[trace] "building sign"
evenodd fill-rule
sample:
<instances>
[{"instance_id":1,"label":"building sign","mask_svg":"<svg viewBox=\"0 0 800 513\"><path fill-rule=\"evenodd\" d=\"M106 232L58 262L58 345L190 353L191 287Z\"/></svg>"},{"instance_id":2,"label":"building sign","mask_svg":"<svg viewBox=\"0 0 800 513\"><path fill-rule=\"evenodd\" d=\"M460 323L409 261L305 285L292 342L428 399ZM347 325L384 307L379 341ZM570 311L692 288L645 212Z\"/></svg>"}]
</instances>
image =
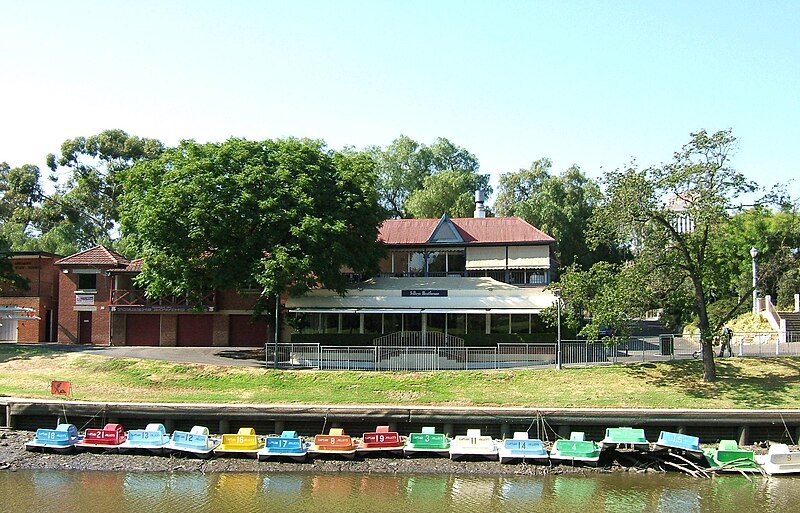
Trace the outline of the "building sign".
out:
<instances>
[{"instance_id":1,"label":"building sign","mask_svg":"<svg viewBox=\"0 0 800 513\"><path fill-rule=\"evenodd\" d=\"M83 306L90 305L94 305L95 301L94 294L75 294L75 305Z\"/></svg>"},{"instance_id":2,"label":"building sign","mask_svg":"<svg viewBox=\"0 0 800 513\"><path fill-rule=\"evenodd\" d=\"M448 290L444 289L405 289L401 291L402 297L448 297Z\"/></svg>"},{"instance_id":3,"label":"building sign","mask_svg":"<svg viewBox=\"0 0 800 513\"><path fill-rule=\"evenodd\" d=\"M51 395L70 395L71 389L71 383L68 381L51 381Z\"/></svg>"}]
</instances>

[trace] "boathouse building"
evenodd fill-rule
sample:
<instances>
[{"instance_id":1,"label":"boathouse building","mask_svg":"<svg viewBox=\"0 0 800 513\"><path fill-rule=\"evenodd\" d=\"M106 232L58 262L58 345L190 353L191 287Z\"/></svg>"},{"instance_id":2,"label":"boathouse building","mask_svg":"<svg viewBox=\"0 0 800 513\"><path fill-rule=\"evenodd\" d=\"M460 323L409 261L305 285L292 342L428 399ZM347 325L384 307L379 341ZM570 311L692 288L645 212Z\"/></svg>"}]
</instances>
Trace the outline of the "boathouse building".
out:
<instances>
[{"instance_id":1,"label":"boathouse building","mask_svg":"<svg viewBox=\"0 0 800 513\"><path fill-rule=\"evenodd\" d=\"M534 340L543 330L538 313L554 304L556 297L545 288L552 279L556 265L553 255L554 239L518 217L481 217L483 211L479 203L475 218L450 218L445 214L439 219L393 219L384 221L379 231L379 240L387 247L387 255L382 262L379 275L365 280L355 277L352 286L344 296L325 290L315 290L304 296L288 298L286 304L295 333L291 341L339 342L354 345L412 345L435 346L464 343L482 345L508 341Z\"/></svg>"}]
</instances>

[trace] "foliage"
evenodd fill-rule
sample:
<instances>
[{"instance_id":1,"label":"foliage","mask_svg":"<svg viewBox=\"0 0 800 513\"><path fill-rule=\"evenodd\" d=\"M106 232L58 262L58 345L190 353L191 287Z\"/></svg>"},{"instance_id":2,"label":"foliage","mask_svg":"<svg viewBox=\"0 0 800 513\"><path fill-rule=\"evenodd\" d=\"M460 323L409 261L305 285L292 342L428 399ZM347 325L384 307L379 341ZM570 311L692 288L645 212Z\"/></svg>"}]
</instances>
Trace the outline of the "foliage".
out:
<instances>
[{"instance_id":1,"label":"foliage","mask_svg":"<svg viewBox=\"0 0 800 513\"><path fill-rule=\"evenodd\" d=\"M188 140L166 151L157 159L139 161L129 173L122 201L122 224L133 245L144 260L143 270L138 278L152 297L175 293L198 297L208 290L219 288L251 288L254 280L261 290L262 308L267 298L286 291L296 295L320 286L344 293L348 280L340 271L345 266L356 272L371 273L376 269L383 250L377 241L377 228L386 214L378 204L372 160L368 155L351 151L335 152L326 149L321 141L291 139L258 141L231 139L223 143L199 144Z\"/></svg>"},{"instance_id":2,"label":"foliage","mask_svg":"<svg viewBox=\"0 0 800 513\"><path fill-rule=\"evenodd\" d=\"M504 174L500 178L500 189L495 207L499 215L520 217L556 239L556 257L565 268L577 263L582 269L588 269L595 262L604 261L621 262L624 256L618 247L602 244L590 249L584 235L589 219L602 197L599 185L584 175L577 166L572 166L560 175L551 175L552 162L545 158L533 162L530 168Z\"/></svg>"},{"instance_id":3,"label":"foliage","mask_svg":"<svg viewBox=\"0 0 800 513\"><path fill-rule=\"evenodd\" d=\"M632 168L606 173L607 199L596 209L590 224L592 240L627 244L635 256L635 265L640 270L632 275L639 281L631 284L663 295L659 299L665 302L684 295L681 291L689 287L693 293L693 309L697 313L702 342L710 348L714 335L737 310L737 306L713 321L709 318L708 305L729 293L731 270L740 264L742 256L731 253L715 241L723 240L728 224L733 200L742 194L752 192L756 187L730 166L729 161L736 141L728 129L709 135L705 130L691 134L691 140L677 153L669 164L644 170ZM712 381L717 377L715 364L710 350L704 353L704 380ZM744 303L749 296L742 295L736 305Z\"/></svg>"},{"instance_id":4,"label":"foliage","mask_svg":"<svg viewBox=\"0 0 800 513\"><path fill-rule=\"evenodd\" d=\"M372 148L370 153L375 162L378 175L378 189L381 204L386 208L389 217L398 218L410 216L439 218L445 211L456 217L464 211L465 197L469 194L471 206L465 215L469 215L473 211L475 190L482 186L485 193L490 194L491 190L488 186L488 175L478 175L479 161L473 154L444 138L437 139L433 145L428 146L401 135L384 150ZM429 184L425 181L430 176L445 172L445 175ZM424 191L429 185L436 188L438 196ZM409 205L410 199L416 194L417 198ZM458 187L454 191L446 187Z\"/></svg>"},{"instance_id":5,"label":"foliage","mask_svg":"<svg viewBox=\"0 0 800 513\"><path fill-rule=\"evenodd\" d=\"M406 203L407 214L416 218L436 218L447 212L452 217L472 217L475 209L475 191L482 190L487 196L493 191L489 183L489 175L480 175L475 172L461 169L447 169L425 177L422 187L411 194Z\"/></svg>"},{"instance_id":6,"label":"foliage","mask_svg":"<svg viewBox=\"0 0 800 513\"><path fill-rule=\"evenodd\" d=\"M630 312L643 311L648 295L637 284L641 281L635 274L639 269L632 265L615 264L606 262L598 262L584 272L576 263L566 269L559 281L551 286L563 299L562 322L566 328L591 341L602 339L607 343L615 343L628 337L631 331ZM614 334L612 337L601 337L601 328L610 328ZM550 307L546 315L552 325L553 307ZM584 318L588 314L590 321L584 324Z\"/></svg>"},{"instance_id":7,"label":"foliage","mask_svg":"<svg viewBox=\"0 0 800 513\"><path fill-rule=\"evenodd\" d=\"M163 144L157 140L131 136L120 129L105 131L89 137L78 137L66 140L62 145L60 155L51 154L47 156L48 166L52 172L51 178L56 188L56 193L46 199L42 208L43 216L41 229L45 233L67 225L71 226L64 231L70 233L79 248L83 249L99 244L110 244L118 238L119 204L126 173L134 163L159 157L163 150ZM60 178L60 174L67 174L65 179Z\"/></svg>"}]
</instances>

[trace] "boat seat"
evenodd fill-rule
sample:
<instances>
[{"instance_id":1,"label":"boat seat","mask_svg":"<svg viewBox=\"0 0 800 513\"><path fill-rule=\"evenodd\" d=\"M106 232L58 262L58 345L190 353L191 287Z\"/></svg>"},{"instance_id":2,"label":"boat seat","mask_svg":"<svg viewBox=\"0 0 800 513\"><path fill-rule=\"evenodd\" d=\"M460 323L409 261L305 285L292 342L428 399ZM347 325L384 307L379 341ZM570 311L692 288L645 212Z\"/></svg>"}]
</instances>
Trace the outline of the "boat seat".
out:
<instances>
[{"instance_id":1,"label":"boat seat","mask_svg":"<svg viewBox=\"0 0 800 513\"><path fill-rule=\"evenodd\" d=\"M435 427L427 426L422 428L422 434L435 434Z\"/></svg>"},{"instance_id":2,"label":"boat seat","mask_svg":"<svg viewBox=\"0 0 800 513\"><path fill-rule=\"evenodd\" d=\"M340 428L331 428L329 432L330 437L331 436L343 436L344 434L344 429Z\"/></svg>"},{"instance_id":3,"label":"boat seat","mask_svg":"<svg viewBox=\"0 0 800 513\"><path fill-rule=\"evenodd\" d=\"M193 426L190 431L191 434L209 436L210 433L208 428L204 426Z\"/></svg>"},{"instance_id":4,"label":"boat seat","mask_svg":"<svg viewBox=\"0 0 800 513\"><path fill-rule=\"evenodd\" d=\"M481 435L481 430L479 429L468 429L467 432L466 436L469 437L480 437Z\"/></svg>"},{"instance_id":5,"label":"boat seat","mask_svg":"<svg viewBox=\"0 0 800 513\"><path fill-rule=\"evenodd\" d=\"M280 436L282 438L296 438L298 437L296 431L283 431Z\"/></svg>"},{"instance_id":6,"label":"boat seat","mask_svg":"<svg viewBox=\"0 0 800 513\"><path fill-rule=\"evenodd\" d=\"M513 439L518 440L528 440L529 438L527 430L526 432L514 432L514 434Z\"/></svg>"},{"instance_id":7,"label":"boat seat","mask_svg":"<svg viewBox=\"0 0 800 513\"><path fill-rule=\"evenodd\" d=\"M583 432L571 432L570 437L570 441L585 441L585 433Z\"/></svg>"},{"instance_id":8,"label":"boat seat","mask_svg":"<svg viewBox=\"0 0 800 513\"><path fill-rule=\"evenodd\" d=\"M238 429L237 435L243 435L247 436L256 435L256 432L254 428L250 427L243 427Z\"/></svg>"},{"instance_id":9,"label":"boat seat","mask_svg":"<svg viewBox=\"0 0 800 513\"><path fill-rule=\"evenodd\" d=\"M377 426L376 431L378 433L388 433L389 431L389 426Z\"/></svg>"}]
</instances>

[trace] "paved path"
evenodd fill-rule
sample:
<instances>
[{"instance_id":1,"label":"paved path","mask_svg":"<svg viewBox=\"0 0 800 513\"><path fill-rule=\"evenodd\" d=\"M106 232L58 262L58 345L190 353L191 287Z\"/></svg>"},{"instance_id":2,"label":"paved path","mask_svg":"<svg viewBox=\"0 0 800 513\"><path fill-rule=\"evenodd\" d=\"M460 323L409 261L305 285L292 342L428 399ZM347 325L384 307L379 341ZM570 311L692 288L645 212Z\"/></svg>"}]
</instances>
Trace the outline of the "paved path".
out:
<instances>
[{"instance_id":1,"label":"paved path","mask_svg":"<svg viewBox=\"0 0 800 513\"><path fill-rule=\"evenodd\" d=\"M32 347L46 347L50 349L121 358L140 358L179 362L219 365L265 367L264 350L256 347L150 347L128 346L96 346L65 344L31 344Z\"/></svg>"}]
</instances>

